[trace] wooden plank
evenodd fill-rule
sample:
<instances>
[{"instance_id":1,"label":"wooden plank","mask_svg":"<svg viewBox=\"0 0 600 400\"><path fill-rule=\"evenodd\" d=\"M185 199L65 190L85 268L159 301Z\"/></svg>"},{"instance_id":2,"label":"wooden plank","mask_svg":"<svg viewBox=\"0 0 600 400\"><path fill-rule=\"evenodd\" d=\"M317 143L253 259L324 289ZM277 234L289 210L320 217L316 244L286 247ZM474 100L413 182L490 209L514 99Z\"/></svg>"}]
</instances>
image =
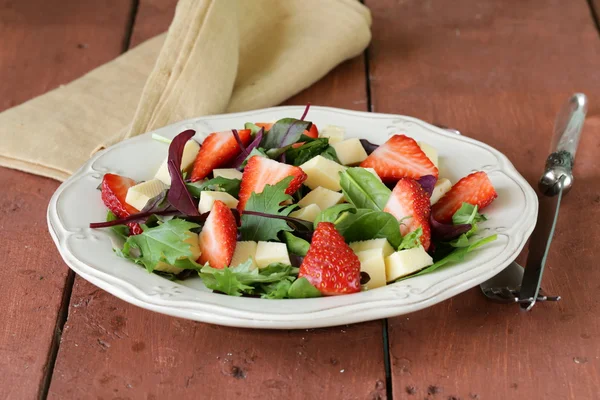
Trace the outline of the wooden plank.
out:
<instances>
[{"instance_id":1,"label":"wooden plank","mask_svg":"<svg viewBox=\"0 0 600 400\"><path fill-rule=\"evenodd\" d=\"M153 398L232 398L237 397L269 399L342 398L383 398L385 394L385 374L383 364L382 325L379 321L351 326L328 329L289 331L268 331L227 328L173 318L146 311L121 301L81 279L76 277L68 320L66 324L49 394L50 398L80 398L92 393L100 398L116 397ZM289 100L288 104L323 104L364 110L366 106L364 64L360 58L344 64L311 88ZM134 44L167 27L172 13L160 2L141 1L132 38ZM159 13L145 8L160 9Z\"/></svg>"},{"instance_id":2,"label":"wooden plank","mask_svg":"<svg viewBox=\"0 0 600 400\"><path fill-rule=\"evenodd\" d=\"M0 303L2 307L0 320L0 398L24 399L37 397L45 391L45 381L53 362L60 332L55 332L64 291L67 282L68 270L55 249L46 227L46 209L50 197L58 185L55 181L11 170L0 168L0 239L3 251L3 266L0 270ZM0 0L0 74L2 81L0 88L0 111L18 104L81 75L92 68L113 58L121 52L131 2L113 1L82 2L75 0L24 0L20 1Z\"/></svg>"},{"instance_id":3,"label":"wooden plank","mask_svg":"<svg viewBox=\"0 0 600 400\"><path fill-rule=\"evenodd\" d=\"M442 2L367 1L374 15L374 38L370 53L370 80L374 111L406 114L459 129L464 134L484 141L504 152L533 186L541 173L548 150L554 115L560 105L576 90L589 94L591 107L578 154L575 186L564 201L544 283L547 291L565 297L559 304L540 304L530 313L521 313L516 306L490 304L476 288L427 310L389 320L394 399L401 399L450 398L472 399L541 398L580 399L598 397L599 382L600 326L598 291L600 270L593 268L600 231L597 221L600 216L600 182L597 154L600 147L598 105L600 90L597 68L600 62L600 42L585 2L534 1L522 2L501 2L465 0L451 7Z\"/></svg>"}]
</instances>

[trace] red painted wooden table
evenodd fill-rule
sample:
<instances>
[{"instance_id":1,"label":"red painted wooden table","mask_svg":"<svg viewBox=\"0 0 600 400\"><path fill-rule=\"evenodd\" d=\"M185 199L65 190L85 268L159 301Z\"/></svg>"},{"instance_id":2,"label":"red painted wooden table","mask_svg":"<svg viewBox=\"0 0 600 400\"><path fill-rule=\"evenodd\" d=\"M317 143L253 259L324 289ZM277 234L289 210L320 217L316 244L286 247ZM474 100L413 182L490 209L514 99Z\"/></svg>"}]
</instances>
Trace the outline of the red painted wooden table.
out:
<instances>
[{"instance_id":1,"label":"red painted wooden table","mask_svg":"<svg viewBox=\"0 0 600 400\"><path fill-rule=\"evenodd\" d=\"M227 328L167 317L129 305L73 275L61 260L45 227L46 204L59 182L7 169L0 169L0 241L4 260L0 273L0 399L52 398L145 399L182 398L331 399L600 399L600 270L597 266L600 236L600 72L600 39L596 17L600 4L592 0L540 0L520 1L462 0L450 3L439 0L365 0L373 14L373 42L364 56L344 63L312 87L289 100L287 104L313 104L409 115L455 128L504 152L528 181L535 184L545 159L555 111L572 92L587 93L591 104L578 155L575 186L564 201L544 285L549 292L564 296L560 303L539 305L530 313L521 313L517 307L488 303L476 288L424 311L387 320L326 329L291 331L267 331ZM0 0L0 110L7 109L79 76L167 28L175 8L175 0Z\"/></svg>"}]
</instances>

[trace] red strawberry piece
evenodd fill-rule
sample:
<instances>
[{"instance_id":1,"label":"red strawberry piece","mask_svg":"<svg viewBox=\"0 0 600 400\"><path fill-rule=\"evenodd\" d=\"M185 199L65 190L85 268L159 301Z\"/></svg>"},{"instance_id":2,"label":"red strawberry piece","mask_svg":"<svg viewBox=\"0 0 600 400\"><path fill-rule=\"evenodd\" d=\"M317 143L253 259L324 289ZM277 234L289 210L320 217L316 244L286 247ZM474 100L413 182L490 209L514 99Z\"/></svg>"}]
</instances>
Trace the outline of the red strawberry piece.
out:
<instances>
[{"instance_id":1,"label":"red strawberry piece","mask_svg":"<svg viewBox=\"0 0 600 400\"><path fill-rule=\"evenodd\" d=\"M237 234L237 227L235 218L231 210L221 201L217 199L213 206L199 236L199 244L201 255L198 262L202 264L208 263L212 268L221 269L229 266L236 246Z\"/></svg>"},{"instance_id":2,"label":"red strawberry piece","mask_svg":"<svg viewBox=\"0 0 600 400\"><path fill-rule=\"evenodd\" d=\"M255 123L256 126L264 128L264 132L266 132L270 130L274 124L272 123L256 122L258 123Z\"/></svg>"},{"instance_id":3,"label":"red strawberry piece","mask_svg":"<svg viewBox=\"0 0 600 400\"><path fill-rule=\"evenodd\" d=\"M287 177L292 176L294 177L290 183L285 193L292 194L299 189L308 176L301 168L282 163L260 156L252 156L248 162L244 170L240 187L238 209L240 212L244 210L246 204L252 193L261 193L266 185L275 185Z\"/></svg>"},{"instance_id":4,"label":"red strawberry piece","mask_svg":"<svg viewBox=\"0 0 600 400\"><path fill-rule=\"evenodd\" d=\"M318 138L319 133L318 130L317 126L313 123L310 129L303 132L304 135L310 137L314 139Z\"/></svg>"},{"instance_id":5,"label":"red strawberry piece","mask_svg":"<svg viewBox=\"0 0 600 400\"><path fill-rule=\"evenodd\" d=\"M338 295L360 292L360 262L357 256L345 242L343 237L336 229L333 223L326 222L320 222L315 230L310 247L299 269L299 277L304 277L324 295Z\"/></svg>"},{"instance_id":6,"label":"red strawberry piece","mask_svg":"<svg viewBox=\"0 0 600 400\"><path fill-rule=\"evenodd\" d=\"M478 206L479 211L490 204L498 196L490 180L486 173L479 171L471 174L459 180L432 208L432 215L438 222L445 223L451 223L453 214L461 207L463 202Z\"/></svg>"},{"instance_id":7,"label":"red strawberry piece","mask_svg":"<svg viewBox=\"0 0 600 400\"><path fill-rule=\"evenodd\" d=\"M425 250L428 250L431 242L431 229L429 224L429 220L431 209L429 197L418 182L410 178L402 178L397 183L383 211L393 214L400 223L400 231L403 236L420 228L422 228L421 242Z\"/></svg>"},{"instance_id":8,"label":"red strawberry piece","mask_svg":"<svg viewBox=\"0 0 600 400\"><path fill-rule=\"evenodd\" d=\"M125 202L128 189L137 183L132 179L118 175L109 173L104 175L101 187L101 197L107 208L115 214L119 218L125 218L140 211ZM128 223L131 234L136 235L142 233L141 227L136 223Z\"/></svg>"},{"instance_id":9,"label":"red strawberry piece","mask_svg":"<svg viewBox=\"0 0 600 400\"><path fill-rule=\"evenodd\" d=\"M404 135L393 135L387 142L380 146L367 157L360 165L362 168L374 168L378 175L386 182L394 182L401 178L406 177L414 179L418 179L426 175L432 175L438 178L438 169L425 154L414 139Z\"/></svg>"},{"instance_id":10,"label":"red strawberry piece","mask_svg":"<svg viewBox=\"0 0 600 400\"><path fill-rule=\"evenodd\" d=\"M212 132L204 141L195 159L191 179L194 182L203 179L209 175L213 169L225 166L236 158L241 151L241 149L232 132L232 131ZM251 130L247 129L238 130L238 134L244 146L248 145L252 139Z\"/></svg>"}]
</instances>

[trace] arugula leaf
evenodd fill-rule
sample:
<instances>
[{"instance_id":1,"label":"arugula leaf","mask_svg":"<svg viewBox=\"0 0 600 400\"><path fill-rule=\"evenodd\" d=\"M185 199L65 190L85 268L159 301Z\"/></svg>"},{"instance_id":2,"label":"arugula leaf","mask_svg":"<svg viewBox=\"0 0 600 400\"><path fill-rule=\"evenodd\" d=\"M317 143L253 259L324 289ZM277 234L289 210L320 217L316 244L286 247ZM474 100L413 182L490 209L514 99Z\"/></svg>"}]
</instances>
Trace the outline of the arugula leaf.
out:
<instances>
[{"instance_id":1,"label":"arugula leaf","mask_svg":"<svg viewBox=\"0 0 600 400\"><path fill-rule=\"evenodd\" d=\"M262 285L261 287L262 293L261 298L270 299L283 299L288 297L288 292L295 278L291 277L286 277L279 281L266 285Z\"/></svg>"},{"instance_id":2,"label":"arugula leaf","mask_svg":"<svg viewBox=\"0 0 600 400\"><path fill-rule=\"evenodd\" d=\"M311 141L305 142L302 146L295 148L291 148L286 151L287 164L288 163L292 165L297 166L302 164L316 156L321 154L329 148L329 138L320 138Z\"/></svg>"},{"instance_id":3,"label":"arugula leaf","mask_svg":"<svg viewBox=\"0 0 600 400\"><path fill-rule=\"evenodd\" d=\"M125 225L116 225L110 227L113 232L119 237L125 240L127 239L130 233L129 228ZM118 220L118 218L113 212L109 210L106 217L106 221L108 222Z\"/></svg>"},{"instance_id":4,"label":"arugula leaf","mask_svg":"<svg viewBox=\"0 0 600 400\"><path fill-rule=\"evenodd\" d=\"M420 239L422 235L423 231L421 227L409 233L403 237L401 242L397 249L398 251L406 249L409 249L417 247L421 245L421 241Z\"/></svg>"},{"instance_id":5,"label":"arugula leaf","mask_svg":"<svg viewBox=\"0 0 600 400\"><path fill-rule=\"evenodd\" d=\"M316 288L305 278L301 277L293 282L288 291L288 297L294 299L303 298L307 298L320 297L322 293Z\"/></svg>"},{"instance_id":6,"label":"arugula leaf","mask_svg":"<svg viewBox=\"0 0 600 400\"><path fill-rule=\"evenodd\" d=\"M370 209L357 209L356 213L346 212L335 221L336 228L344 237L347 242L351 242L367 240L379 238L386 238L395 249L399 247L402 241L399 224L394 216L386 212L369 210Z\"/></svg>"},{"instance_id":7,"label":"arugula leaf","mask_svg":"<svg viewBox=\"0 0 600 400\"><path fill-rule=\"evenodd\" d=\"M292 200L291 196L285 193L293 177L289 176L284 179L275 185L266 185L262 192L257 194L254 191L246 204L245 210L265 213L270 214L287 216L293 209L293 207L282 207L281 204L288 200ZM277 236L279 232L293 230L285 220L243 213L241 217L241 240L261 241L278 240Z\"/></svg>"},{"instance_id":8,"label":"arugula leaf","mask_svg":"<svg viewBox=\"0 0 600 400\"><path fill-rule=\"evenodd\" d=\"M391 190L388 188L371 173L363 168L357 167L353 168L348 168L344 171L340 172L340 182L345 198L356 207L360 209L368 209L382 212L391 194Z\"/></svg>"},{"instance_id":9,"label":"arugula leaf","mask_svg":"<svg viewBox=\"0 0 600 400\"><path fill-rule=\"evenodd\" d=\"M433 264L414 274L396 280L396 282L409 278L421 275L432 272L441 267L449 263L454 262L459 262L463 260L467 254L484 245L493 241L497 239L497 235L496 234L477 240L470 244L466 246L462 247L458 247L444 257Z\"/></svg>"},{"instance_id":10,"label":"arugula leaf","mask_svg":"<svg viewBox=\"0 0 600 400\"><path fill-rule=\"evenodd\" d=\"M249 122L248 122L244 124L244 129L250 129L252 137L256 137L255 136L262 128L258 126L253 123Z\"/></svg>"},{"instance_id":11,"label":"arugula leaf","mask_svg":"<svg viewBox=\"0 0 600 400\"><path fill-rule=\"evenodd\" d=\"M309 250L310 244L309 242L303 239L299 238L295 236L289 232L282 232L289 252L301 256L305 256Z\"/></svg>"},{"instance_id":12,"label":"arugula leaf","mask_svg":"<svg viewBox=\"0 0 600 400\"><path fill-rule=\"evenodd\" d=\"M199 198L202 191L219 191L226 192L233 196L237 198L238 197L241 183L241 179L232 179L221 177L220 176L206 181L198 182L186 183L187 188L193 197Z\"/></svg>"},{"instance_id":13,"label":"arugula leaf","mask_svg":"<svg viewBox=\"0 0 600 400\"><path fill-rule=\"evenodd\" d=\"M253 287L242 283L238 280L237 276L230 268L226 268L219 270L219 273L210 274L208 273L200 273L200 276L205 286L210 289L222 292L231 296L240 296L245 292L252 291ZM203 270L207 267L203 267Z\"/></svg>"},{"instance_id":14,"label":"arugula leaf","mask_svg":"<svg viewBox=\"0 0 600 400\"><path fill-rule=\"evenodd\" d=\"M175 218L165 222L157 226L152 228L142 225L143 232L139 235L129 236L122 251L123 255L134 260L136 262L145 266L148 271L151 273L160 261L182 268L197 268L199 265L189 259L192 255L190 248L190 244L183 241L189 238L189 234L191 229L200 227L198 224ZM131 249L139 250L140 254L136 255L132 253Z\"/></svg>"},{"instance_id":15,"label":"arugula leaf","mask_svg":"<svg viewBox=\"0 0 600 400\"><path fill-rule=\"evenodd\" d=\"M339 219L341 214L347 211L354 214L357 210L352 204L344 203L343 204L339 204L328 208L322 211L317 216L314 222L315 230L319 222L330 222L334 223Z\"/></svg>"},{"instance_id":16,"label":"arugula leaf","mask_svg":"<svg viewBox=\"0 0 600 400\"><path fill-rule=\"evenodd\" d=\"M456 211L452 217L452 221L454 225L467 224L474 224L482 221L486 221L488 219L482 214L478 213L478 206L463 202L459 210Z\"/></svg>"},{"instance_id":17,"label":"arugula leaf","mask_svg":"<svg viewBox=\"0 0 600 400\"><path fill-rule=\"evenodd\" d=\"M296 143L300 138L304 131L310 129L312 122L299 120L294 118L284 118L279 120L273 125L268 134L264 136L261 147L268 149L279 148L287 146Z\"/></svg>"}]
</instances>

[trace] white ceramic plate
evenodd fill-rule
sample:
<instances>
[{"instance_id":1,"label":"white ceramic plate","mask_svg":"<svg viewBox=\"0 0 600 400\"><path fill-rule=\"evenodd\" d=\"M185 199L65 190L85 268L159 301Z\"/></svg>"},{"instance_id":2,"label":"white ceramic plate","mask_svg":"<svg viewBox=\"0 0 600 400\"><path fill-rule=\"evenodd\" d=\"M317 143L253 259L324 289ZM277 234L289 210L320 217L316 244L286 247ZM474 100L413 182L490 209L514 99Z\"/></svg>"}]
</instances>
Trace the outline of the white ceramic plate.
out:
<instances>
[{"instance_id":1,"label":"white ceramic plate","mask_svg":"<svg viewBox=\"0 0 600 400\"><path fill-rule=\"evenodd\" d=\"M105 220L106 211L97 188L105 172L112 172L140 180L150 179L167 153L167 145L151 139L150 133L127 140L97 154L60 186L50 201L48 212L49 229L63 259L76 273L97 286L126 301L146 309L178 317L222 325L257 328L311 328L353 323L410 313L430 306L475 286L496 274L516 258L534 228L538 206L537 195L504 155L481 142L448 132L416 119L402 116L360 112L312 106L308 118L320 127L331 124L345 127L348 137L363 137L381 145L391 134L403 133L438 148L440 159L440 176L449 178L453 182L473 171L482 170L487 172L499 195L498 199L484 211L489 220L482 224L482 234L498 233L498 240L469 255L464 261L428 274L370 291L344 296L291 300L272 300L232 297L213 293L203 286L199 278L193 278L180 283L171 282L116 256L111 249L110 230L91 230L88 223ZM226 115L204 117L185 121L160 129L154 132L172 138L185 129L196 129L196 140L202 141L210 132L240 127L247 121L271 121L286 117L299 117L305 108L295 106L273 108Z\"/></svg>"}]
</instances>

